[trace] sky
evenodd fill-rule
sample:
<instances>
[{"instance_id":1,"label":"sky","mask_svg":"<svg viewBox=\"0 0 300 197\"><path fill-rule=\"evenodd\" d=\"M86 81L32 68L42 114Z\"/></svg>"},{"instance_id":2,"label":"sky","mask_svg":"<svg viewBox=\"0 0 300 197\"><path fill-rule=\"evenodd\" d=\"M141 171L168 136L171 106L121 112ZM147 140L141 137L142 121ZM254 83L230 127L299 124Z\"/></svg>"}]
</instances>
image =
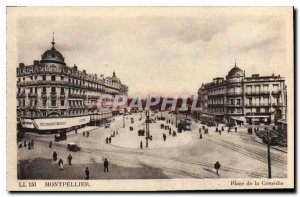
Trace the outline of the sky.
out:
<instances>
[{"instance_id":1,"label":"sky","mask_svg":"<svg viewBox=\"0 0 300 197\"><path fill-rule=\"evenodd\" d=\"M129 87L129 95L140 95L155 94L163 96L169 96L186 94L195 96L202 83L211 82L214 77L225 77L236 61L238 67L245 71L247 76L258 73L262 75L280 74L285 77L285 68L287 60L286 37L286 22L281 16L271 15L204 15L200 13L199 15L183 16L125 16L121 17L113 16L109 17L95 16L28 16L20 18L17 23L17 39L18 61L27 64L32 64L33 60L40 60L42 53L46 50L51 48L52 32L54 32L56 49L62 53L68 66L77 65L80 70L86 69L88 73L104 74L109 77L114 70L117 76Z\"/></svg>"}]
</instances>

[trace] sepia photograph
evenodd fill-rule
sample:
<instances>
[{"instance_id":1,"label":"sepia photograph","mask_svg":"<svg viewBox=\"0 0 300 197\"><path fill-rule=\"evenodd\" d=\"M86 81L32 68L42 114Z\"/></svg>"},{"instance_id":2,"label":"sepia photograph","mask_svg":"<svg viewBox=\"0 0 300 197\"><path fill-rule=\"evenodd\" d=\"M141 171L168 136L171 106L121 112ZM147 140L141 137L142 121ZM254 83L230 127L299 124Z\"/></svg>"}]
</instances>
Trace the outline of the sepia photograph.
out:
<instances>
[{"instance_id":1,"label":"sepia photograph","mask_svg":"<svg viewBox=\"0 0 300 197\"><path fill-rule=\"evenodd\" d=\"M188 190L294 189L294 82L293 7L75 7L7 7L7 190L12 191L163 191Z\"/></svg>"}]
</instances>

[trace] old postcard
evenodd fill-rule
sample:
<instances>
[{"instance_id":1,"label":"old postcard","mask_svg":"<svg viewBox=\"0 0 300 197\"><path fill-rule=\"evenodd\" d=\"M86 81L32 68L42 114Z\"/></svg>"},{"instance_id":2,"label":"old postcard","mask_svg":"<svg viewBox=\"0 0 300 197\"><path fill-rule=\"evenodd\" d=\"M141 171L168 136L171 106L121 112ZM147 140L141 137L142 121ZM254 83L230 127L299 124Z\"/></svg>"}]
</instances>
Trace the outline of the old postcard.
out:
<instances>
[{"instance_id":1,"label":"old postcard","mask_svg":"<svg viewBox=\"0 0 300 197\"><path fill-rule=\"evenodd\" d=\"M7 190L12 191L158 191L181 190L231 190L254 189L294 189L294 98L293 7L287 7L75 7L7 7Z\"/></svg>"}]
</instances>

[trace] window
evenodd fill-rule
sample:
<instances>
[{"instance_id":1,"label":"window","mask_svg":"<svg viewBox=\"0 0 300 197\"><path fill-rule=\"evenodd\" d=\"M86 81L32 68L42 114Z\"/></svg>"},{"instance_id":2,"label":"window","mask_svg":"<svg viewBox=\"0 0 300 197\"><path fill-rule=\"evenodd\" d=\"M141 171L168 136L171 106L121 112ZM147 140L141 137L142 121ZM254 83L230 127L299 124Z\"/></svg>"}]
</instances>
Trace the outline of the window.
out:
<instances>
[{"instance_id":1,"label":"window","mask_svg":"<svg viewBox=\"0 0 300 197\"><path fill-rule=\"evenodd\" d=\"M269 108L265 108L265 112L268 113L269 113Z\"/></svg>"},{"instance_id":2,"label":"window","mask_svg":"<svg viewBox=\"0 0 300 197\"><path fill-rule=\"evenodd\" d=\"M37 93L37 87L35 87L35 93Z\"/></svg>"},{"instance_id":3,"label":"window","mask_svg":"<svg viewBox=\"0 0 300 197\"><path fill-rule=\"evenodd\" d=\"M237 99L237 105L240 105L240 99Z\"/></svg>"},{"instance_id":4,"label":"window","mask_svg":"<svg viewBox=\"0 0 300 197\"><path fill-rule=\"evenodd\" d=\"M231 108L231 113L234 113L234 108Z\"/></svg>"},{"instance_id":5,"label":"window","mask_svg":"<svg viewBox=\"0 0 300 197\"><path fill-rule=\"evenodd\" d=\"M249 98L249 105L252 105L252 98Z\"/></svg>"},{"instance_id":6,"label":"window","mask_svg":"<svg viewBox=\"0 0 300 197\"><path fill-rule=\"evenodd\" d=\"M51 100L51 105L52 107L56 107L56 100Z\"/></svg>"},{"instance_id":7,"label":"window","mask_svg":"<svg viewBox=\"0 0 300 197\"><path fill-rule=\"evenodd\" d=\"M30 88L30 93L32 93L33 92L33 88Z\"/></svg>"},{"instance_id":8,"label":"window","mask_svg":"<svg viewBox=\"0 0 300 197\"><path fill-rule=\"evenodd\" d=\"M263 85L263 90L264 92L268 92L268 85Z\"/></svg>"},{"instance_id":9,"label":"window","mask_svg":"<svg viewBox=\"0 0 300 197\"><path fill-rule=\"evenodd\" d=\"M51 87L51 93L56 93L56 88L55 87Z\"/></svg>"},{"instance_id":10,"label":"window","mask_svg":"<svg viewBox=\"0 0 300 197\"><path fill-rule=\"evenodd\" d=\"M61 94L64 94L64 87L61 87Z\"/></svg>"},{"instance_id":11,"label":"window","mask_svg":"<svg viewBox=\"0 0 300 197\"><path fill-rule=\"evenodd\" d=\"M44 93L48 92L46 91L46 87L43 87L43 93Z\"/></svg>"},{"instance_id":12,"label":"window","mask_svg":"<svg viewBox=\"0 0 300 197\"><path fill-rule=\"evenodd\" d=\"M231 105L234 105L234 99L229 100L231 101Z\"/></svg>"},{"instance_id":13,"label":"window","mask_svg":"<svg viewBox=\"0 0 300 197\"><path fill-rule=\"evenodd\" d=\"M255 91L258 92L260 91L260 86L258 85L255 86Z\"/></svg>"},{"instance_id":14,"label":"window","mask_svg":"<svg viewBox=\"0 0 300 197\"><path fill-rule=\"evenodd\" d=\"M46 107L47 103L47 100L45 99L41 102L43 103L43 107Z\"/></svg>"},{"instance_id":15,"label":"window","mask_svg":"<svg viewBox=\"0 0 300 197\"><path fill-rule=\"evenodd\" d=\"M61 81L63 81L64 80L64 76L61 76Z\"/></svg>"},{"instance_id":16,"label":"window","mask_svg":"<svg viewBox=\"0 0 300 197\"><path fill-rule=\"evenodd\" d=\"M43 75L43 81L46 81L46 77L47 76Z\"/></svg>"},{"instance_id":17,"label":"window","mask_svg":"<svg viewBox=\"0 0 300 197\"><path fill-rule=\"evenodd\" d=\"M21 78L18 78L18 82L22 81L21 80Z\"/></svg>"},{"instance_id":18,"label":"window","mask_svg":"<svg viewBox=\"0 0 300 197\"><path fill-rule=\"evenodd\" d=\"M30 76L30 79L33 80L33 76Z\"/></svg>"},{"instance_id":19,"label":"window","mask_svg":"<svg viewBox=\"0 0 300 197\"><path fill-rule=\"evenodd\" d=\"M51 77L51 81L56 81L56 77L54 75L52 76Z\"/></svg>"},{"instance_id":20,"label":"window","mask_svg":"<svg viewBox=\"0 0 300 197\"><path fill-rule=\"evenodd\" d=\"M64 106L64 100L61 100L61 106Z\"/></svg>"},{"instance_id":21,"label":"window","mask_svg":"<svg viewBox=\"0 0 300 197\"><path fill-rule=\"evenodd\" d=\"M273 84L273 89L274 91L278 91L279 87L278 84Z\"/></svg>"}]
</instances>

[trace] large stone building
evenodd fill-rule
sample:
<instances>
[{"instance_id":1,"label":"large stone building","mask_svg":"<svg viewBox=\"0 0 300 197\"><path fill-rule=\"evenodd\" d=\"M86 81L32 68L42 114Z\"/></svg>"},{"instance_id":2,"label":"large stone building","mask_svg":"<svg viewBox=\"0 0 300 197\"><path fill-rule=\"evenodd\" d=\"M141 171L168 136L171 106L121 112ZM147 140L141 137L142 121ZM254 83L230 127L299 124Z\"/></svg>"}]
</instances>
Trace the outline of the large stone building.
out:
<instances>
[{"instance_id":1,"label":"large stone building","mask_svg":"<svg viewBox=\"0 0 300 197\"><path fill-rule=\"evenodd\" d=\"M17 69L17 116L22 129L32 129L40 131L45 131L63 129L71 129L85 125L93 121L98 121L102 122L118 112L107 111L102 113L97 108L97 100L102 95L109 95L113 96L120 95L127 95L128 87L117 78L115 73L110 77L99 76L96 74L89 74L84 70L80 71L76 65L72 67L66 65L64 57L55 47L55 43L53 38L51 49L45 51L42 55L40 61L35 60L32 65L24 65L24 63L20 63Z\"/></svg>"},{"instance_id":2,"label":"large stone building","mask_svg":"<svg viewBox=\"0 0 300 197\"><path fill-rule=\"evenodd\" d=\"M212 83L202 84L198 91L198 98L201 104L199 119L210 122L229 123L268 124L275 123L286 120L287 100L285 81L285 79L279 75L263 76L259 76L259 74L254 74L249 77L245 77L245 71L242 70L235 65L228 73L227 78L218 77L213 79Z\"/></svg>"}]
</instances>

